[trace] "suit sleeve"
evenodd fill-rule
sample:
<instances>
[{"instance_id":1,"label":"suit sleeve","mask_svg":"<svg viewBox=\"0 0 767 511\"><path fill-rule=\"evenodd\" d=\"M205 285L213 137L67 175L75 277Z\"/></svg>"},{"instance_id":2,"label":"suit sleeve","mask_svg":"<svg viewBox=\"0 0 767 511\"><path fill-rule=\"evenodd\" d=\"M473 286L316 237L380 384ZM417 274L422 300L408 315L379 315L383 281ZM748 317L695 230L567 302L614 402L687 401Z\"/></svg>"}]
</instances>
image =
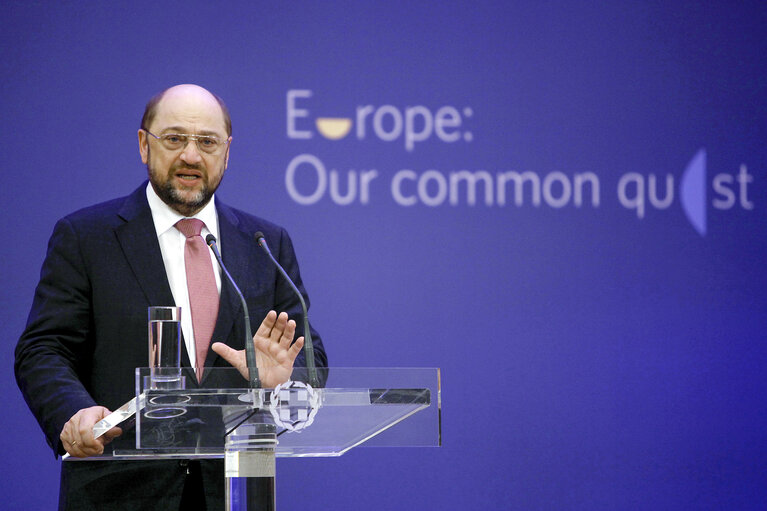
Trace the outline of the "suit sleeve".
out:
<instances>
[{"instance_id":1,"label":"suit sleeve","mask_svg":"<svg viewBox=\"0 0 767 511\"><path fill-rule=\"evenodd\" d=\"M76 233L69 221L65 219L58 222L51 237L26 327L16 346L14 367L17 383L27 403L43 430L49 444L58 455L65 452L59 440L59 435L65 423L80 409L96 405L80 376L87 373L84 369L90 361L92 352L91 299L90 284Z\"/></svg>"}]
</instances>

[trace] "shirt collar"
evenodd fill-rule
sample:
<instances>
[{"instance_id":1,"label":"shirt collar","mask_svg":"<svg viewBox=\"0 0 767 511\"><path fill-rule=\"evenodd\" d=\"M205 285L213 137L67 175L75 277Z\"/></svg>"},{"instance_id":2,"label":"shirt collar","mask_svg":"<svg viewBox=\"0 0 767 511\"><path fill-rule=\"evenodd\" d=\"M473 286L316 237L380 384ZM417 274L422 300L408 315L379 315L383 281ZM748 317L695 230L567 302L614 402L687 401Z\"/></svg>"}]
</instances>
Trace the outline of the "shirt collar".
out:
<instances>
[{"instance_id":1,"label":"shirt collar","mask_svg":"<svg viewBox=\"0 0 767 511\"><path fill-rule=\"evenodd\" d=\"M214 195L201 211L191 217L185 217L166 204L156 193L151 183L147 183L146 193L154 224L157 235L159 237L173 227L180 220L184 218L196 218L204 222L206 229L218 239L218 227L217 216L215 206L215 197Z\"/></svg>"}]
</instances>

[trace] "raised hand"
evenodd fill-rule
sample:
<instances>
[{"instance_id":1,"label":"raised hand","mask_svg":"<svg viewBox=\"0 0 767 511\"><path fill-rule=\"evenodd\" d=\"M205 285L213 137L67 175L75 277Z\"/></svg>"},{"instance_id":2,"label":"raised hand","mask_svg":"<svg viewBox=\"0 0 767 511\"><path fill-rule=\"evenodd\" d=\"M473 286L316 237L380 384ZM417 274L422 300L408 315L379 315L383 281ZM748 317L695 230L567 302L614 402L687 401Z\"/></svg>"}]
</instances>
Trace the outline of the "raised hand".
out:
<instances>
[{"instance_id":1,"label":"raised hand","mask_svg":"<svg viewBox=\"0 0 767 511\"><path fill-rule=\"evenodd\" d=\"M303 347L304 341L303 336L293 342L296 326L295 320L288 320L288 316L284 311L278 315L275 311L270 311L264 319L253 337L254 346L256 350L256 360L262 385L266 388L271 388L288 380L292 373L294 361ZM212 349L234 367L247 379L248 373L245 350L235 350L225 344L216 342L212 345Z\"/></svg>"}]
</instances>

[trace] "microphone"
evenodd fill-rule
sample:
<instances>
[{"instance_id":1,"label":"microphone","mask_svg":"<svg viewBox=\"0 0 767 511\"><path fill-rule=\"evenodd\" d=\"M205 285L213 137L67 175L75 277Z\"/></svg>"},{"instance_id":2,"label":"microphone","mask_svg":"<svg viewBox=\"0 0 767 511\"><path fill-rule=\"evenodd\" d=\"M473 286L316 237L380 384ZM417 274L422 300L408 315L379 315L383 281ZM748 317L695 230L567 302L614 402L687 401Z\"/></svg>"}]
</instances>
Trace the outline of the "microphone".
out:
<instances>
[{"instance_id":1,"label":"microphone","mask_svg":"<svg viewBox=\"0 0 767 511\"><path fill-rule=\"evenodd\" d=\"M308 318L308 312L304 298L293 282L282 267L277 261L270 250L268 246L263 233L259 231L254 234L257 242L288 283L294 292L298 297L301 305L303 314L304 336L304 347L306 359L306 365L309 375L309 385L315 388L319 388L319 381L317 377L313 345L311 337L311 331Z\"/></svg>"},{"instance_id":2,"label":"microphone","mask_svg":"<svg viewBox=\"0 0 767 511\"><path fill-rule=\"evenodd\" d=\"M250 321L248 309L245 299L240 290L224 265L216 244L216 237L212 234L206 235L206 242L213 252L218 263L241 301L244 313L245 329L245 342L246 360L248 369L249 383L250 388L256 389L261 387L256 360L255 349L253 345L253 337L251 331Z\"/></svg>"}]
</instances>

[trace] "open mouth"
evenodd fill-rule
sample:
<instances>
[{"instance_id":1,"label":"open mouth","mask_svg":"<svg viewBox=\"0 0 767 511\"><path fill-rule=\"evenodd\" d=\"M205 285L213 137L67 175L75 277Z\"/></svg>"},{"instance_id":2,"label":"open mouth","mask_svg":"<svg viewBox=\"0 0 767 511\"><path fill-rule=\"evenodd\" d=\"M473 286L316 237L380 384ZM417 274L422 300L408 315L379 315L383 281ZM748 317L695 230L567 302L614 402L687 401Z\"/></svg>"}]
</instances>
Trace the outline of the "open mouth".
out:
<instances>
[{"instance_id":1,"label":"open mouth","mask_svg":"<svg viewBox=\"0 0 767 511\"><path fill-rule=\"evenodd\" d=\"M200 171L188 169L180 169L175 172L175 177L184 182L193 182L197 180L202 178L202 174Z\"/></svg>"}]
</instances>

